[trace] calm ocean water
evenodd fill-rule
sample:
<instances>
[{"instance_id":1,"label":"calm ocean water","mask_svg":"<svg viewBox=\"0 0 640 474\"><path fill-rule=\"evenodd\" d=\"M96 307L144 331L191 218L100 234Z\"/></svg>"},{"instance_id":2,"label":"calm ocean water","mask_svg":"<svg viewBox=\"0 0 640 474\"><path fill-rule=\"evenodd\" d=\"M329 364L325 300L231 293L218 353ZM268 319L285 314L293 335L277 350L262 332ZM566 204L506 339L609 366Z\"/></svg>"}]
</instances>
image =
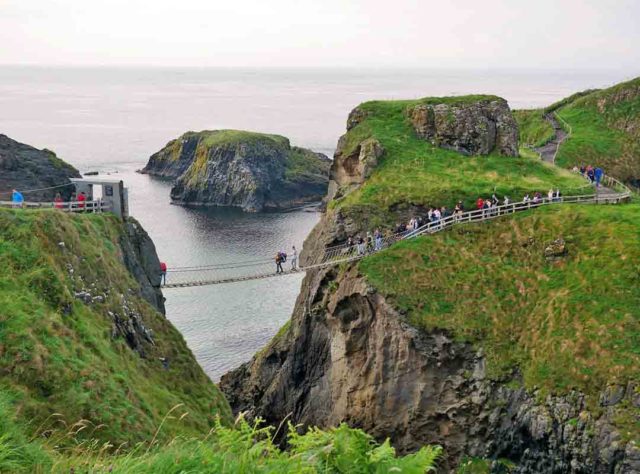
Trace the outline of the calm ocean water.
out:
<instances>
[{"instance_id":1,"label":"calm ocean water","mask_svg":"<svg viewBox=\"0 0 640 474\"><path fill-rule=\"evenodd\" d=\"M267 258L283 247L299 246L320 217L316 213L296 212L277 214L249 215L236 212L191 210L169 205L169 184L135 173L154 151L187 130L234 128L281 134L290 138L292 143L331 155L344 127L348 112L360 102L373 99L392 99L488 92L507 98L512 108L527 108L547 105L578 90L609 85L631 77L623 72L395 71L355 70L149 69L85 69L0 67L0 133L37 147L50 149L82 171L96 170L118 174L130 189L130 210L152 236L162 260L170 266L179 266ZM166 290L168 318L179 328L204 369L214 379L248 359L268 341L291 314L302 277L298 275L275 279L190 289Z\"/></svg>"}]
</instances>

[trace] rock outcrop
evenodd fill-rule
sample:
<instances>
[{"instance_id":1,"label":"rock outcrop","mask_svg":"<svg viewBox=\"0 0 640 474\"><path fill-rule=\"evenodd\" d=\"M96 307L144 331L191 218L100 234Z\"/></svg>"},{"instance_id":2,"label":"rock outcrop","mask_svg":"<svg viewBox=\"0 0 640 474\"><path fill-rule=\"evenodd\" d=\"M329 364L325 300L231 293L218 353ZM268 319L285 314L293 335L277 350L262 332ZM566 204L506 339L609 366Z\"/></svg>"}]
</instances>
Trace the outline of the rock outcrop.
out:
<instances>
[{"instance_id":1,"label":"rock outcrop","mask_svg":"<svg viewBox=\"0 0 640 474\"><path fill-rule=\"evenodd\" d=\"M165 315L164 297L160 288L161 281L160 266L160 262L156 250L155 245L149 235L136 220L129 217L125 223L125 228L126 234L123 233L120 238L120 246L122 250L122 254L123 262L130 273L140 285L140 292L142 297L161 313Z\"/></svg>"},{"instance_id":2,"label":"rock outcrop","mask_svg":"<svg viewBox=\"0 0 640 474\"><path fill-rule=\"evenodd\" d=\"M319 202L326 193L330 161L326 156L302 148L290 146L288 139L280 136L230 130L187 132L152 156L142 172L152 175L176 180L171 192L171 198L176 204L235 207L254 212L270 209L284 209L311 202Z\"/></svg>"},{"instance_id":3,"label":"rock outcrop","mask_svg":"<svg viewBox=\"0 0 640 474\"><path fill-rule=\"evenodd\" d=\"M12 189L17 189L24 192L25 201L52 201L58 191L64 199L68 199L73 191L73 186L56 187L65 184L70 184L69 178L77 178L81 177L78 170L57 157L55 153L49 150L39 150L33 147L16 141L0 133L0 200L10 200ZM41 189L55 187L55 189ZM36 189L41 191L30 191Z\"/></svg>"},{"instance_id":4,"label":"rock outcrop","mask_svg":"<svg viewBox=\"0 0 640 474\"><path fill-rule=\"evenodd\" d=\"M500 154L513 157L518 156L518 127L506 101L500 98L482 99L484 100L447 103L437 103L437 99L431 100L427 103L419 104L414 106L408 110L408 115L418 136L437 146L453 150L466 155L485 155L495 151Z\"/></svg>"}]
</instances>

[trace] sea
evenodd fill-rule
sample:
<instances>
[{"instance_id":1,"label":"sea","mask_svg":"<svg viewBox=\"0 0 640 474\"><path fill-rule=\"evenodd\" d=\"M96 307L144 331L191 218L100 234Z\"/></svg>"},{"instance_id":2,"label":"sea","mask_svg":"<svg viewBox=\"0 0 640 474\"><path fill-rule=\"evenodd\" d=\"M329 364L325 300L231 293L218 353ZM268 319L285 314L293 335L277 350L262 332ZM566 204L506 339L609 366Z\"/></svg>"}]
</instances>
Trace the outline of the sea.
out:
<instances>
[{"instance_id":1,"label":"sea","mask_svg":"<svg viewBox=\"0 0 640 474\"><path fill-rule=\"evenodd\" d=\"M363 101L382 99L399 99L479 93L494 94L506 98L512 108L531 108L545 106L579 90L604 87L634 77L627 71L454 70L432 69L294 69L154 68L65 68L0 66L0 133L36 147L50 149L83 172L97 171L102 175L123 179L130 192L130 214L141 222L154 241L161 260L166 262L169 268L266 259L282 248L299 247L321 216L316 212L305 209L283 213L248 214L228 209L190 209L169 204L171 183L136 173L154 152L187 130L239 129L281 134L295 144L332 156L350 110ZM249 360L290 317L303 277L299 274L284 277L219 285L165 290L167 317L179 329L204 370L215 382L226 372Z\"/></svg>"}]
</instances>

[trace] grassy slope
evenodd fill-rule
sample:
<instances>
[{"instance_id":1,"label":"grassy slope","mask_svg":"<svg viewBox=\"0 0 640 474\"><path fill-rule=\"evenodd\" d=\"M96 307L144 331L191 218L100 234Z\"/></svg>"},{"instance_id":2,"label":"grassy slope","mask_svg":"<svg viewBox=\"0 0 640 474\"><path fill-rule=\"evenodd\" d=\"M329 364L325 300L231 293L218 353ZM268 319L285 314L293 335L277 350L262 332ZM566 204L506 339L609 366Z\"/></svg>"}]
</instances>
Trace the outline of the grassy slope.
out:
<instances>
[{"instance_id":1,"label":"grassy slope","mask_svg":"<svg viewBox=\"0 0 640 474\"><path fill-rule=\"evenodd\" d=\"M183 420L167 420L165 434L199 433L211 426L217 413L228 420L230 415L225 399L199 367L178 331L161 315L129 290L138 286L120 262L118 241L123 225L113 217L93 215L71 216L56 212L22 211L18 212L2 210L0 214L0 265L3 271L0 277L0 394L11 401L20 421L28 423L27 433L62 428L62 420L69 424L84 419L103 426L96 430L90 425L84 433L113 443L134 442L151 437L162 418L175 404L184 403L179 413L190 412ZM112 323L107 311L123 314L121 295L127 295L128 305L142 315L143 323L154 332L155 345L146 346L147 358L143 359L129 348L122 338L111 339ZM73 297L74 289L96 283L94 294L111 290L105 302L86 305ZM164 371L158 357L169 357L171 369ZM67 270L67 264L74 266L73 278ZM58 242L66 243L63 250Z\"/></svg>"},{"instance_id":2,"label":"grassy slope","mask_svg":"<svg viewBox=\"0 0 640 474\"><path fill-rule=\"evenodd\" d=\"M594 396L609 382L640 381L640 289L638 271L640 256L640 204L613 207L565 206L539 209L486 223L462 226L435 236L403 242L360 263L360 269L372 283L398 306L408 311L410 321L418 327L450 329L458 338L483 346L487 357L489 373L495 377L507 376L516 367L520 368L527 388L540 387L545 392L564 392L574 387ZM560 236L567 241L568 255L557 262L546 261L543 253L546 246Z\"/></svg>"},{"instance_id":3,"label":"grassy slope","mask_svg":"<svg viewBox=\"0 0 640 474\"><path fill-rule=\"evenodd\" d=\"M391 211L396 205L404 203L453 207L458 200L463 200L469 208L479 196L490 197L494 191L500 196L507 195L513 200L520 199L524 194L538 191L545 192L551 187L560 187L565 195L584 192L584 181L567 172L540 162L538 158L530 157L510 158L497 155L466 157L455 152L438 148L417 138L411 125L404 115L408 107L424 101L442 102L469 101L482 99L486 96L472 96L460 98L426 99L415 101L378 101L366 103L358 106L369 114L365 120L346 134L344 155L351 153L363 139L370 137L377 138L385 149L381 162L372 175L362 187L341 200L332 202L330 208L341 208L353 215L368 219L370 226L392 224L394 219Z\"/></svg>"},{"instance_id":4,"label":"grassy slope","mask_svg":"<svg viewBox=\"0 0 640 474\"><path fill-rule=\"evenodd\" d=\"M544 111L541 109L533 109L531 110L520 110L514 111L514 115L519 127L521 144L533 147L538 147L542 146L554 138L554 131L552 126L544 118Z\"/></svg>"},{"instance_id":5,"label":"grassy slope","mask_svg":"<svg viewBox=\"0 0 640 474\"><path fill-rule=\"evenodd\" d=\"M631 81L606 89L575 96L572 101L565 101L554 107L560 117L569 123L572 129L572 136L561 145L557 160L558 166L569 167L591 164L603 167L607 173L620 179L628 181L640 179L640 77Z\"/></svg>"}]
</instances>

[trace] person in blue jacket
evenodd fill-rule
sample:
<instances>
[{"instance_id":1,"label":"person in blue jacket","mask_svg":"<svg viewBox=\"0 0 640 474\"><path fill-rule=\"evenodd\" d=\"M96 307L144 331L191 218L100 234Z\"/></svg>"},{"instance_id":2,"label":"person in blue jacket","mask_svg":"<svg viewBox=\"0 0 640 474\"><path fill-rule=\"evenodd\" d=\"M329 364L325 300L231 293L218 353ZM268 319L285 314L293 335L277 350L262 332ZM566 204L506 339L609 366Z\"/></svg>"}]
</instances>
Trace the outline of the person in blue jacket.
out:
<instances>
[{"instance_id":1,"label":"person in blue jacket","mask_svg":"<svg viewBox=\"0 0 640 474\"><path fill-rule=\"evenodd\" d=\"M17 208L19 207L23 207L24 202L24 198L22 194L23 193L21 193L15 189L13 189L12 192L12 205Z\"/></svg>"},{"instance_id":2,"label":"person in blue jacket","mask_svg":"<svg viewBox=\"0 0 640 474\"><path fill-rule=\"evenodd\" d=\"M594 172L595 177L596 187L600 187L600 183L604 174L603 170L599 167L597 167Z\"/></svg>"}]
</instances>

